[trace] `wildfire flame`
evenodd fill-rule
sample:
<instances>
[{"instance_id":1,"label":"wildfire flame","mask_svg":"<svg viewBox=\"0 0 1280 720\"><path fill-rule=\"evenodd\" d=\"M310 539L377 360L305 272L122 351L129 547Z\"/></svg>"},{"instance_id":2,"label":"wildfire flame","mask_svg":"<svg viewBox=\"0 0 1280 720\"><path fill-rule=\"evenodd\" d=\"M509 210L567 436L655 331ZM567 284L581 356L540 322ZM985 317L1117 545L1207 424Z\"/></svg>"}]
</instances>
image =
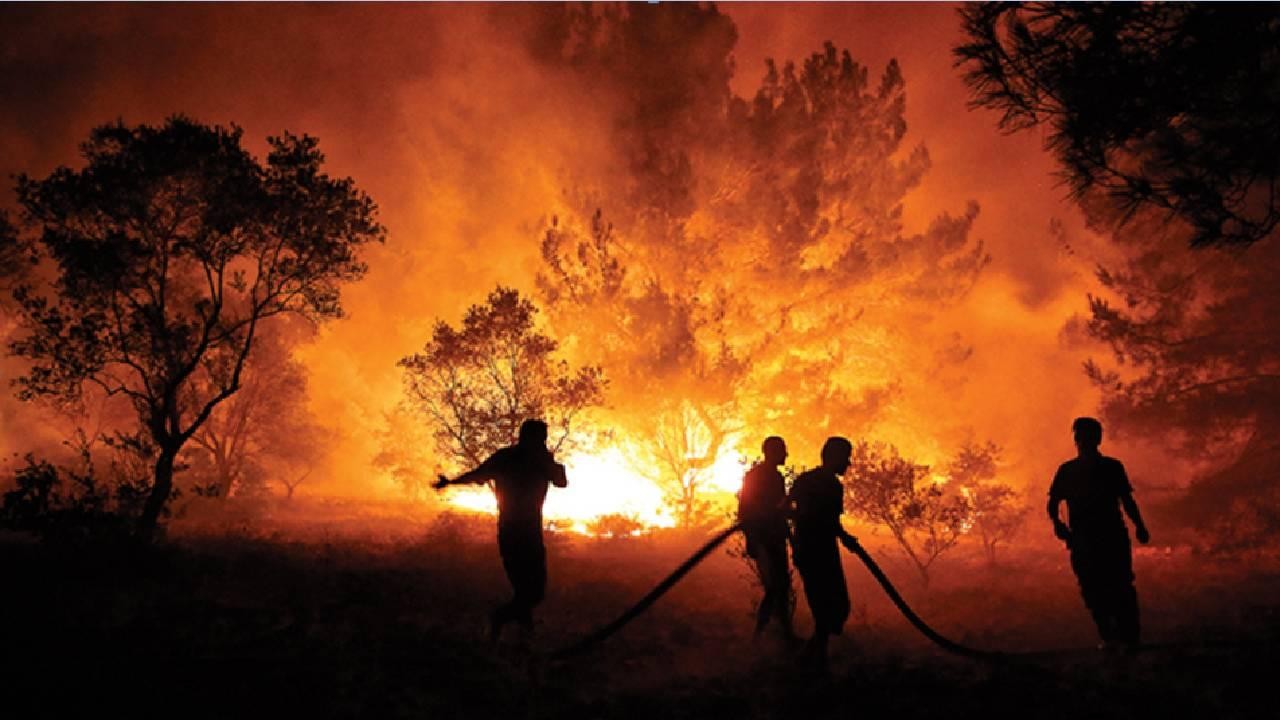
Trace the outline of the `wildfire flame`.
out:
<instances>
[{"instance_id":1,"label":"wildfire flame","mask_svg":"<svg viewBox=\"0 0 1280 720\"><path fill-rule=\"evenodd\" d=\"M570 532L590 536L600 535L592 529L592 522L607 515L621 515L632 519L645 529L629 532L633 536L652 529L674 527L677 521L667 506L662 490L654 480L636 468L630 457L635 457L618 444L590 452L577 452L564 459L569 482L567 489L551 488L544 509L544 516L549 530ZM704 484L708 496L724 500L740 489L745 466L742 457L736 451L726 450L720 453L708 469ZM444 500L454 507L468 511L493 515L497 512L496 498L487 487L467 487L451 491Z\"/></svg>"}]
</instances>

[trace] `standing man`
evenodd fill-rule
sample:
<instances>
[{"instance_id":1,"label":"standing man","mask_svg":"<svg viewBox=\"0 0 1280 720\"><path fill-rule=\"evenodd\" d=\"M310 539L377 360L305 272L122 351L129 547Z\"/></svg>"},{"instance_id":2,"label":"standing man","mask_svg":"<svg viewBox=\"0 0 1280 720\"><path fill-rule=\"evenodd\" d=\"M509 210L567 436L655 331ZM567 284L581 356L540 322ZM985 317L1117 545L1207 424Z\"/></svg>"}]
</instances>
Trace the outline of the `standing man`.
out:
<instances>
[{"instance_id":1,"label":"standing man","mask_svg":"<svg viewBox=\"0 0 1280 720\"><path fill-rule=\"evenodd\" d=\"M1102 435L1102 424L1094 418L1082 417L1073 421L1072 428L1078 457L1062 464L1056 473L1050 489L1047 509L1057 537L1065 542L1070 552L1070 560L1085 603L1095 622L1104 648L1124 647L1134 649L1139 641L1139 614L1128 531L1120 512L1121 506L1134 524L1137 540L1144 545L1149 541L1149 535L1132 494L1132 489L1122 463L1099 452ZM1062 501L1067 503L1069 518L1065 523L1059 514Z\"/></svg>"},{"instance_id":2,"label":"standing man","mask_svg":"<svg viewBox=\"0 0 1280 720\"><path fill-rule=\"evenodd\" d=\"M498 504L498 546L505 570L514 592L513 599L493 611L490 624L490 640L496 643L505 624L514 620L529 631L533 625L532 610L543 600L546 583L546 564L542 522L542 510L549 484L562 488L568 486L564 466L556 461L546 446L547 426L544 421L531 419L521 423L517 444L500 449L476 468L452 480L441 475L433 487L440 489L452 484L480 484L492 481Z\"/></svg>"},{"instance_id":3,"label":"standing man","mask_svg":"<svg viewBox=\"0 0 1280 720\"><path fill-rule=\"evenodd\" d=\"M776 617L786 640L792 641L794 637L792 626L790 570L787 555L787 543L790 533L786 515L787 496L784 479L779 469L789 456L782 437L772 436L765 439L762 446L764 459L745 474L739 495L738 518L745 535L747 555L754 560L764 593L757 612L755 635L760 636L772 616Z\"/></svg>"},{"instance_id":4,"label":"standing man","mask_svg":"<svg viewBox=\"0 0 1280 720\"><path fill-rule=\"evenodd\" d=\"M825 442L821 452L822 465L797 477L792 488L791 499L795 506L793 544L795 565L801 576L805 594L815 624L814 633L805 648L805 659L820 671L826 671L828 656L828 641L830 636L840 634L851 609L838 543L852 549L857 540L843 528L840 519L843 509L843 488L841 477L851 465L852 446L848 438L832 437Z\"/></svg>"}]
</instances>

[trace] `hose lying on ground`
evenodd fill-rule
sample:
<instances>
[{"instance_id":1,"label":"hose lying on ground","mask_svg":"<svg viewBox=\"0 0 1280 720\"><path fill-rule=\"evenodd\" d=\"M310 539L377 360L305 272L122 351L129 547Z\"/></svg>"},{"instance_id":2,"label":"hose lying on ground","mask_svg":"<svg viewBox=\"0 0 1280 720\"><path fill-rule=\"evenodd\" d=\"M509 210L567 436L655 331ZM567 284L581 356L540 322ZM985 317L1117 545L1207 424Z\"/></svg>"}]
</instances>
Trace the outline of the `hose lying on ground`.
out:
<instances>
[{"instance_id":1,"label":"hose lying on ground","mask_svg":"<svg viewBox=\"0 0 1280 720\"><path fill-rule=\"evenodd\" d=\"M981 650L969 647L953 641L938 633L913 611L901 596L888 578L866 550L856 541L849 550L861 560L904 617L920 632L942 649L958 655L981 659L994 659L1008 657L1005 653Z\"/></svg>"},{"instance_id":2,"label":"hose lying on ground","mask_svg":"<svg viewBox=\"0 0 1280 720\"><path fill-rule=\"evenodd\" d=\"M741 529L740 524L735 524L715 535L634 605L612 622L599 628L580 640L553 652L548 656L552 659L562 659L582 653L607 639L645 611L690 571L733 534ZM936 632L912 610L877 564L860 544L855 543L850 551L860 559L905 618L919 631L943 650L966 657L989 660L1007 657L1004 653L979 650L955 642Z\"/></svg>"},{"instance_id":3,"label":"hose lying on ground","mask_svg":"<svg viewBox=\"0 0 1280 720\"><path fill-rule=\"evenodd\" d=\"M714 536L634 605L611 623L601 627L577 642L557 650L549 655L553 659L558 659L578 654L605 640L647 609L707 556L732 535L740 529L740 524L735 524Z\"/></svg>"}]
</instances>

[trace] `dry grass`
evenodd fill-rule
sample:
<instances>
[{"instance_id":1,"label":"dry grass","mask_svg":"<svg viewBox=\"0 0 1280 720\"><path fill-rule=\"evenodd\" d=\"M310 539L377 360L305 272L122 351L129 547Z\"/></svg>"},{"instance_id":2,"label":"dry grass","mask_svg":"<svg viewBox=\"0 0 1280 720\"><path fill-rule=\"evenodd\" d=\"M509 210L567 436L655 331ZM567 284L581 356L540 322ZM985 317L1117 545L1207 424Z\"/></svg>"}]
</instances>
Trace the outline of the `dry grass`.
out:
<instances>
[{"instance_id":1,"label":"dry grass","mask_svg":"<svg viewBox=\"0 0 1280 720\"><path fill-rule=\"evenodd\" d=\"M91 547L53 547L0 538L5 584L0 640L10 660L5 702L50 716L72 710L179 713L186 716L431 717L530 717L671 718L864 717L1123 717L1198 712L1221 718L1265 716L1277 633L1280 569L1269 563L1223 560L1160 550L1140 553L1137 563L1146 639L1156 647L1130 659L1108 659L1089 649L1095 638L1062 553L1048 546L1012 555L996 570L982 564L975 548L945 558L928 592L913 582L906 566L884 562L910 601L943 633L974 646L1037 653L997 667L942 655L908 627L859 566L846 567L856 610L845 635L833 643L833 672L829 681L798 673L781 647L749 638L755 592L739 561L720 551L641 618L596 651L567 663L531 662L515 641L491 650L481 640L485 614L507 591L488 522L345 504L299 503L244 515L211 513L176 520L164 547L141 554ZM696 546L698 538L671 533L639 539L597 540L556 536L549 543L551 587L533 645L542 652L569 641L622 611ZM806 632L808 615L800 610L798 624Z\"/></svg>"}]
</instances>

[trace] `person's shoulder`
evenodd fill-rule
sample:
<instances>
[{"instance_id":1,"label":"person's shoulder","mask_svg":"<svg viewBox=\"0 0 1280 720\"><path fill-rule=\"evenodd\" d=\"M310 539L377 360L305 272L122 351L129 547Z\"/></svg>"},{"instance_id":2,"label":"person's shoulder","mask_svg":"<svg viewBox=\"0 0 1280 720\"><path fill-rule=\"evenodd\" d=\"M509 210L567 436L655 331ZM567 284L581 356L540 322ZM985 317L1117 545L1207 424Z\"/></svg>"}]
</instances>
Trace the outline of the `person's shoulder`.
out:
<instances>
[{"instance_id":1,"label":"person's shoulder","mask_svg":"<svg viewBox=\"0 0 1280 720\"><path fill-rule=\"evenodd\" d=\"M764 464L757 465L759 476L772 480L779 480L783 478L781 471L775 466Z\"/></svg>"},{"instance_id":2,"label":"person's shoulder","mask_svg":"<svg viewBox=\"0 0 1280 720\"><path fill-rule=\"evenodd\" d=\"M810 485L821 481L826 475L819 467L804 471L798 474L794 481L793 486L799 486Z\"/></svg>"},{"instance_id":3,"label":"person's shoulder","mask_svg":"<svg viewBox=\"0 0 1280 720\"><path fill-rule=\"evenodd\" d=\"M1125 465L1117 458L1103 455L1105 456L1101 456L1101 462L1106 466L1110 468L1117 468L1123 470Z\"/></svg>"},{"instance_id":4,"label":"person's shoulder","mask_svg":"<svg viewBox=\"0 0 1280 720\"><path fill-rule=\"evenodd\" d=\"M511 445L499 449L492 454L487 462L503 464L509 463L516 459L521 455L519 446Z\"/></svg>"},{"instance_id":5,"label":"person's shoulder","mask_svg":"<svg viewBox=\"0 0 1280 720\"><path fill-rule=\"evenodd\" d=\"M1121 492L1126 492L1131 491L1131 488L1126 470L1123 464L1119 459L1112 457L1105 456L1102 458L1104 470L1106 475L1121 488Z\"/></svg>"}]
</instances>

